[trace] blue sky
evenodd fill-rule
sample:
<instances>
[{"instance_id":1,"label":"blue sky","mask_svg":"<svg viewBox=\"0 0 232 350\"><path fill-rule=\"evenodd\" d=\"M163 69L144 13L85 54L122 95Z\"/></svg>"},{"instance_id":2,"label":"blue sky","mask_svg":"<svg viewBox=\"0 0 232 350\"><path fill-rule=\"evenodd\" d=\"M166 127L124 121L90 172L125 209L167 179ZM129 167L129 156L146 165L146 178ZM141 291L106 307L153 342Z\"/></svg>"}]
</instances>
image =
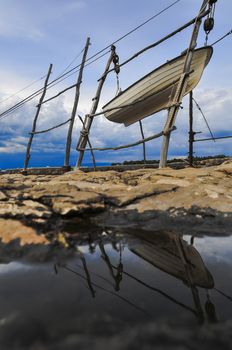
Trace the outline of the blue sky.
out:
<instances>
[{"instance_id":1,"label":"blue sky","mask_svg":"<svg viewBox=\"0 0 232 350\"><path fill-rule=\"evenodd\" d=\"M0 4L0 41L1 45L0 68L0 111L3 111L42 86L43 80L15 96L9 97L46 73L49 63L53 63L52 79L56 78L84 47L87 36L91 38L90 56L171 3L172 0L143 1L121 0L116 1L108 0L49 0L45 1L25 0L3 0ZM202 107L215 135L232 135L232 88L231 84L232 68L231 35L215 47L213 58L205 71L202 80L193 93ZM122 61L138 50L167 34L195 16L203 0L183 0L163 14L117 44L117 51ZM38 100L33 100L17 111L0 121L0 168L22 167L27 142ZM166 61L178 55L187 48L192 29L188 29L156 48L149 51L121 69L120 78L121 89L124 89L148 72ZM36 136L32 148L31 166L63 165L67 126L48 133ZM91 133L92 144L96 146L107 146L132 142L140 137L138 124L127 127L109 122L103 117L96 117ZM44 129L67 120L71 112L73 100L73 90L43 106L38 124L38 130ZM102 73L107 57L106 56L85 69L78 110L82 116L89 111L96 88L97 80ZM176 123L177 129L172 136L170 146L170 156L186 156L188 149L188 99L185 98L183 103L184 109L180 112ZM232 8L232 0L218 0L215 18L215 27L209 38L209 43L214 41L232 28L231 18ZM195 144L195 155L232 154L231 139L215 142L201 142ZM142 158L142 148L139 147L118 152L96 153L97 162L111 162ZM162 112L144 120L145 136L161 131L165 121L166 113ZM114 74L110 74L104 87L99 108L116 94L116 80ZM210 137L206 126L199 112L195 108L194 115L194 130L203 132L199 137ZM147 143L148 154L150 159L159 157L161 139ZM74 83L77 75L74 75L48 91L48 97ZM74 165L77 157L75 148L81 123L77 120L74 128L71 160ZM204 45L204 33L201 29L198 46ZM90 156L86 155L85 162L90 162ZM75 66L80 61L80 57L74 62Z\"/></svg>"}]
</instances>

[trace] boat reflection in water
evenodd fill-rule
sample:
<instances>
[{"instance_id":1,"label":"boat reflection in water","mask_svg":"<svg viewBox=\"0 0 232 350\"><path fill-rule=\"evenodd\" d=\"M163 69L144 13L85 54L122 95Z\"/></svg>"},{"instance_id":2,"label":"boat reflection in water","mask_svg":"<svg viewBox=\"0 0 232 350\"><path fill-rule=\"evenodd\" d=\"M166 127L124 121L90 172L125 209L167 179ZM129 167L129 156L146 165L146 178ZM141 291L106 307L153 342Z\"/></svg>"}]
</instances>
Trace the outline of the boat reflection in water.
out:
<instances>
[{"instance_id":1,"label":"boat reflection in water","mask_svg":"<svg viewBox=\"0 0 232 350\"><path fill-rule=\"evenodd\" d=\"M9 245L2 243L2 250L0 270L0 349L70 349L70 341L73 345L72 349L79 349L83 343L88 348L97 348L103 348L102 341L111 349L137 349L155 347L170 349L175 344L176 348L204 348L204 339L208 339L209 347L215 342L215 349L228 349L220 344L230 344L231 334L231 299L232 237L213 237L205 236L194 240L189 236L183 236L171 232L119 231L103 231L99 229L91 228L91 235L79 229L78 233L66 229L50 244L38 244L22 246L15 241ZM196 338L197 345L192 347L192 343ZM207 325L199 330L198 325Z\"/></svg>"},{"instance_id":2,"label":"boat reflection in water","mask_svg":"<svg viewBox=\"0 0 232 350\"><path fill-rule=\"evenodd\" d=\"M141 231L137 232L133 231L133 235L118 235L122 238L112 243L112 234L110 240L107 240L107 235L105 235L97 241L89 241L89 251L93 254L99 252L102 260L106 264L114 290L103 287L92 281L96 276L109 284L109 280L102 275L95 272L88 268L87 260L84 253L81 253L82 270L85 272L85 276L66 264L59 264L55 266L56 272L63 268L75 274L86 281L90 291L91 296L95 298L97 289L103 290L127 303L146 314L148 314L148 312L120 294L120 288L122 281L129 278L141 286L161 295L173 303L193 314L197 319L199 323L203 323L206 319L209 322L217 322L217 317L215 307L210 298L210 290L214 288L214 280L212 275L205 265L199 253L194 246L194 238L188 243L181 235L170 232L155 233L153 234ZM124 268L123 261L124 252L129 251L150 265L183 282L188 289L193 300L193 308L187 305L173 296L171 292L166 292L146 282L137 276L135 272L130 273ZM116 260L111 258L111 254L107 254L109 242L114 251L118 253L119 260L117 265L113 264L110 260ZM199 289L205 290L205 294L204 307L200 297Z\"/></svg>"},{"instance_id":3,"label":"boat reflection in water","mask_svg":"<svg viewBox=\"0 0 232 350\"><path fill-rule=\"evenodd\" d=\"M132 249L133 252L154 266L175 277L183 281L188 286L191 291L195 307L195 310L192 310L201 323L204 321L204 311L203 311L197 287L203 288L207 290L207 300L205 304L205 311L209 321L216 322L217 319L214 305L210 300L208 290L214 288L214 281L213 277L205 265L198 251L194 247L192 238L192 244L189 245L181 236L173 233L167 232L158 243L155 237L144 237L140 247ZM186 307L183 303L182 306Z\"/></svg>"}]
</instances>

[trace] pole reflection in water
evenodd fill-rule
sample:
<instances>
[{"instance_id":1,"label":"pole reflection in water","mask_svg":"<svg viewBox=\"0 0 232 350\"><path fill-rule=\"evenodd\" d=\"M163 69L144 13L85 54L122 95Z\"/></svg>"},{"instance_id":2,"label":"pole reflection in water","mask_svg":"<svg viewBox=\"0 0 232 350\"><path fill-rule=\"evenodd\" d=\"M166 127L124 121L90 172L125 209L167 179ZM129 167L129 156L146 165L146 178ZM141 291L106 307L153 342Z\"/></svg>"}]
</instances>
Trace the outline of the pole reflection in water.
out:
<instances>
[{"instance_id":1,"label":"pole reflection in water","mask_svg":"<svg viewBox=\"0 0 232 350\"><path fill-rule=\"evenodd\" d=\"M158 342L162 339L175 343L179 339L178 347L182 346L187 336L189 342L212 329L209 339L218 340L218 334L221 334L220 342L225 341L225 335L231 334L232 310L232 277L231 273L232 263L232 237L197 237L193 238L170 232L120 231L99 231L91 233L61 233L56 242L49 245L32 245L24 248L14 241L14 247L16 254L12 257L12 243L8 246L3 244L0 271L0 349L17 349L38 348L40 343L42 348L52 345L54 349L68 349L70 339L74 341L76 349L80 341L85 341L93 347L96 338L104 338L107 344L109 337L117 338L118 348L123 348L123 343L127 344L129 337L133 342L134 337L147 340L156 337L159 347L164 346ZM197 348L201 348L202 338L199 342ZM220 332L216 332L214 327L219 327ZM137 348L142 348L138 339ZM199 332L200 325L203 333Z\"/></svg>"},{"instance_id":2,"label":"pole reflection in water","mask_svg":"<svg viewBox=\"0 0 232 350\"><path fill-rule=\"evenodd\" d=\"M210 298L210 290L214 289L214 280L212 275L205 265L199 253L194 246L194 237L191 237L190 244L179 234L169 232L155 233L153 234L141 231L135 231L132 236L126 234L126 244L131 252L154 267L179 280L181 280L191 293L194 307L188 305L161 289L149 284L136 276L136 274L130 273L125 270L123 264L123 252L124 248L121 242L111 242L111 249L117 252L119 256L119 260L117 265L111 262L111 259L107 252L106 246L110 243L106 240L100 239L98 243L101 259L106 264L109 275L107 279L100 274L88 269L85 254L81 254L82 269L86 277L77 273L65 264L62 267L74 273L86 281L92 297L95 297L96 293L94 287L105 291L127 303L146 314L148 314L148 312L121 295L116 293L120 291L120 285L124 278L130 278L145 288L161 295L170 301L193 314L201 325L206 319L209 322L217 322L217 318L215 306ZM91 281L91 275L95 276L113 286L115 293ZM97 244L89 236L89 252L96 254ZM199 295L199 288L205 289L205 297L204 308L202 305L201 299ZM77 268L81 268L79 264Z\"/></svg>"}]
</instances>

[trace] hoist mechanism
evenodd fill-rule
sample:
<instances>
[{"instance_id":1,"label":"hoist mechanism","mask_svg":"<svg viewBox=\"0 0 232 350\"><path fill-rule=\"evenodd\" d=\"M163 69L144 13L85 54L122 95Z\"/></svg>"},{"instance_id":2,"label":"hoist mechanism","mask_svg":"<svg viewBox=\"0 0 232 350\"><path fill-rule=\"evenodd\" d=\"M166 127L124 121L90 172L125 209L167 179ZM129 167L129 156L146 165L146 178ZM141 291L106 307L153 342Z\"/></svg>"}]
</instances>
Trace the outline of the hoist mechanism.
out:
<instances>
[{"instance_id":1,"label":"hoist mechanism","mask_svg":"<svg viewBox=\"0 0 232 350\"><path fill-rule=\"evenodd\" d=\"M111 47L111 49L113 53L113 59L112 59L114 66L114 70L116 74L119 74L120 73L119 58L118 54L116 52L116 48L113 44Z\"/></svg>"},{"instance_id":2,"label":"hoist mechanism","mask_svg":"<svg viewBox=\"0 0 232 350\"><path fill-rule=\"evenodd\" d=\"M210 17L206 19L204 23L204 30L206 33L207 34L211 33L210 32L214 27L214 18L212 17Z\"/></svg>"},{"instance_id":3,"label":"hoist mechanism","mask_svg":"<svg viewBox=\"0 0 232 350\"><path fill-rule=\"evenodd\" d=\"M113 44L111 47L112 53L113 51L113 56L112 61L114 66L114 70L116 74L117 85L116 96L121 92L119 79L120 67L119 60L119 56L116 52L116 48Z\"/></svg>"},{"instance_id":4,"label":"hoist mechanism","mask_svg":"<svg viewBox=\"0 0 232 350\"><path fill-rule=\"evenodd\" d=\"M207 45L208 37L209 34L214 27L214 20L215 8L217 0L210 0L209 3L209 9L210 11L207 17L204 22L204 30L206 34L205 45Z\"/></svg>"}]
</instances>

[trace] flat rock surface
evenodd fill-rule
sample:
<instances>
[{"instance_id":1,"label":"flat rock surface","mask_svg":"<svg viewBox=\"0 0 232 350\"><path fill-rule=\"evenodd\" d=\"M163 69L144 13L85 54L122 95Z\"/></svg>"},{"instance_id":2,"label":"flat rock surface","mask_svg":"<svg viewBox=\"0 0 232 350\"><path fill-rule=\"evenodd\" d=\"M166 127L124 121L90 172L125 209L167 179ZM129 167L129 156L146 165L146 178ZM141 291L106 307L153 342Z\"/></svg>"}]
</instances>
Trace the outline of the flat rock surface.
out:
<instances>
[{"instance_id":1,"label":"flat rock surface","mask_svg":"<svg viewBox=\"0 0 232 350\"><path fill-rule=\"evenodd\" d=\"M187 168L179 170L174 170L169 168L161 169L144 169L121 172L111 171L85 173L81 171L73 171L58 176L52 175L38 175L4 174L0 175L0 210L1 226L8 219L7 224L9 228L10 223L9 219L35 228L44 231L50 228L56 229L66 218L86 217L101 226L124 227L142 227L146 230L169 229L185 232L229 234L232 226L232 161L227 161L220 165L206 168ZM15 231L17 226L14 222L13 229Z\"/></svg>"}]
</instances>

